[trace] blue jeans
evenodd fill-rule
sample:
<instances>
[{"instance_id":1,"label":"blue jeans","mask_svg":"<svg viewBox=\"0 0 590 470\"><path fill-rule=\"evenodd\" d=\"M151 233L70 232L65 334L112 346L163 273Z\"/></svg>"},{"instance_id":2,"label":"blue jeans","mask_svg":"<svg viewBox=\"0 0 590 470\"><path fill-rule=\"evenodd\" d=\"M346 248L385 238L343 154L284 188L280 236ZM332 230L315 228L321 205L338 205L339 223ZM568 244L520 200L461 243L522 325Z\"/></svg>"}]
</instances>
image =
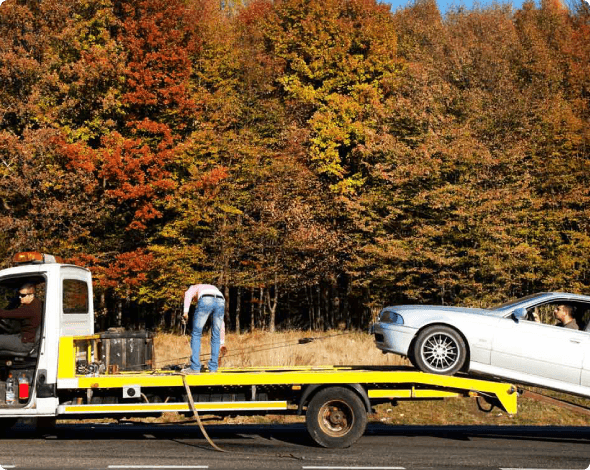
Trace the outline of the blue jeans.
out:
<instances>
[{"instance_id":1,"label":"blue jeans","mask_svg":"<svg viewBox=\"0 0 590 470\"><path fill-rule=\"evenodd\" d=\"M218 370L218 366L220 347L220 331L224 320L225 302L223 298L209 297L200 297L194 314L191 338L191 348L192 352L190 364L191 369L199 371L201 367L200 358L200 351L202 331L208 318L212 313L211 342L211 357L208 363L209 372L214 372Z\"/></svg>"}]
</instances>

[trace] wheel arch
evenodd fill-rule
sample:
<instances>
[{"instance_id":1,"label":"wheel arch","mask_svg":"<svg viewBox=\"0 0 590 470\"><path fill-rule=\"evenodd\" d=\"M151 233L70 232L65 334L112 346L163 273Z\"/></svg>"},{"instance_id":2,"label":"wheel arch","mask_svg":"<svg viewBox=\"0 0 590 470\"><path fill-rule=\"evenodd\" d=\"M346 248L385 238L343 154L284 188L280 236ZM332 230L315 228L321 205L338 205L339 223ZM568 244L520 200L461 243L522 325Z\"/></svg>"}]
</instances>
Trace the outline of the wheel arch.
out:
<instances>
[{"instance_id":1,"label":"wheel arch","mask_svg":"<svg viewBox=\"0 0 590 470\"><path fill-rule=\"evenodd\" d=\"M299 401L297 412L297 415L303 415L303 407L308 404L315 394L322 390L333 387L347 388L355 392L361 399L366 409L367 413L372 413L372 407L368 395L365 389L361 384L353 383L352 384L346 383L336 383L332 384L312 384L307 386L303 392Z\"/></svg>"},{"instance_id":2,"label":"wheel arch","mask_svg":"<svg viewBox=\"0 0 590 470\"><path fill-rule=\"evenodd\" d=\"M439 321L439 322L425 324L418 330L416 332L409 346L408 351L408 358L415 367L414 350L415 344L418 338L422 331L433 326L441 326L450 328L454 330L463 340L465 344L466 348L466 355L465 362L463 366L460 370L463 372L468 372L469 368L470 360L470 345L465 335L453 324Z\"/></svg>"}]
</instances>

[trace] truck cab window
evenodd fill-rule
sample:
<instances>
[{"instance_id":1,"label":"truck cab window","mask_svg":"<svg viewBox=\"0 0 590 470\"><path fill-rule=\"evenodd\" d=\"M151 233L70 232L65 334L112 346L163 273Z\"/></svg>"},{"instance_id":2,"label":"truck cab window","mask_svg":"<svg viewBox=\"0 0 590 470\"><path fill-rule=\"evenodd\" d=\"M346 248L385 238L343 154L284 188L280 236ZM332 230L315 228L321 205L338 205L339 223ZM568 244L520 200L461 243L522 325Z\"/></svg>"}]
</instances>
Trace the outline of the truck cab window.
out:
<instances>
[{"instance_id":1,"label":"truck cab window","mask_svg":"<svg viewBox=\"0 0 590 470\"><path fill-rule=\"evenodd\" d=\"M86 282L74 279L63 279L63 312L67 314L84 314L89 312L88 286Z\"/></svg>"}]
</instances>

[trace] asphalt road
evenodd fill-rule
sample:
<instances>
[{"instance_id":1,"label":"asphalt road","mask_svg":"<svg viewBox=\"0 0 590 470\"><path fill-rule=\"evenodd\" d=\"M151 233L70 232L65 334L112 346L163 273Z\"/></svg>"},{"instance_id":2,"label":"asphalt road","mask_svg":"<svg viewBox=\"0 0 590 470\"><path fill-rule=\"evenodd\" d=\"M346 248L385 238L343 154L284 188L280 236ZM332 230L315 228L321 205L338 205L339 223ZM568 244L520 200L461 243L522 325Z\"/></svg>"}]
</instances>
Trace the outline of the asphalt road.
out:
<instances>
[{"instance_id":1,"label":"asphalt road","mask_svg":"<svg viewBox=\"0 0 590 470\"><path fill-rule=\"evenodd\" d=\"M407 427L370 424L365 435L349 449L322 449L310 442L303 425L210 425L206 428L211 440L225 452L215 451L196 426L127 424L105 425L59 425L44 436L25 426L5 431L0 439L0 466L5 469L216 469L232 470L245 469L309 470L478 469L585 469L590 466L590 428L518 427Z\"/></svg>"}]
</instances>

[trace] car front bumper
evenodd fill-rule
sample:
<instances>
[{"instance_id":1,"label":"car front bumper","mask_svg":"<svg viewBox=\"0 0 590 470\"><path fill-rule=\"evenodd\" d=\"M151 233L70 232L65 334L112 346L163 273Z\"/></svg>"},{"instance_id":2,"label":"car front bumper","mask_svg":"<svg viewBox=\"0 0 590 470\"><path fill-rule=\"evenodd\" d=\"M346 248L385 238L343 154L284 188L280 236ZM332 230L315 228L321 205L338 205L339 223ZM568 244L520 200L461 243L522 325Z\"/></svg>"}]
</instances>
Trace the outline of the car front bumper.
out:
<instances>
[{"instance_id":1,"label":"car front bumper","mask_svg":"<svg viewBox=\"0 0 590 470\"><path fill-rule=\"evenodd\" d=\"M374 324L373 324L370 330L374 337L375 344L377 348L385 352L390 352L402 355L407 356L412 341L418 329L405 326L379 322Z\"/></svg>"}]
</instances>

